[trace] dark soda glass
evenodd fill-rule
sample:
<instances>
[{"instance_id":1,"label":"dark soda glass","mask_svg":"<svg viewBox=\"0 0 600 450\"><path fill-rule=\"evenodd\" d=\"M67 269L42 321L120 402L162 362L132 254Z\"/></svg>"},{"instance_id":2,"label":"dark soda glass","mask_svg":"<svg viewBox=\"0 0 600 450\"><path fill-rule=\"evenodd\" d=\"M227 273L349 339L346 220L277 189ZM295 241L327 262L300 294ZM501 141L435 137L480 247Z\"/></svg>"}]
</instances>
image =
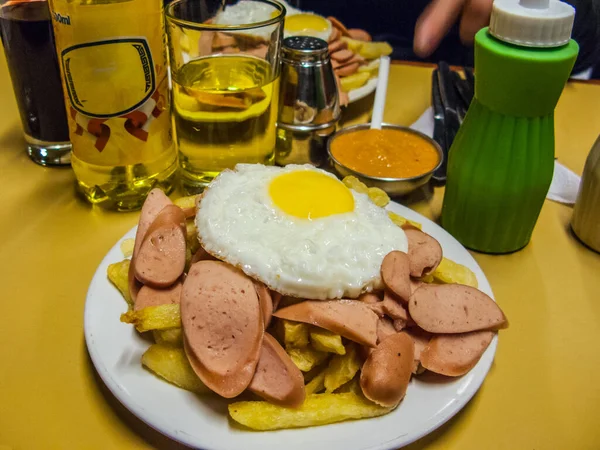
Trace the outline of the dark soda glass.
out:
<instances>
[{"instance_id":1,"label":"dark soda glass","mask_svg":"<svg viewBox=\"0 0 600 450\"><path fill-rule=\"evenodd\" d=\"M46 1L8 1L0 0L0 33L5 52L29 153L32 159L41 164L68 164L70 157L69 133L58 63L53 37L50 11Z\"/></svg>"}]
</instances>

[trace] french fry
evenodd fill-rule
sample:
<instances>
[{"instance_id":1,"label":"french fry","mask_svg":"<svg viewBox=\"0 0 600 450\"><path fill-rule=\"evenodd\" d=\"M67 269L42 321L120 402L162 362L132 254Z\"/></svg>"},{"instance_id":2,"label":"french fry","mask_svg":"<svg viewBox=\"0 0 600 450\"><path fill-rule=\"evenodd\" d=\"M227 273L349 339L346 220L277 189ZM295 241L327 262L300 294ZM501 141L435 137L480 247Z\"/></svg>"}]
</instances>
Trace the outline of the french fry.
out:
<instances>
[{"instance_id":1,"label":"french fry","mask_svg":"<svg viewBox=\"0 0 600 450\"><path fill-rule=\"evenodd\" d=\"M110 282L118 289L130 308L134 305L129 291L128 275L130 263L130 259L126 259L121 262L110 264L107 269L107 275Z\"/></svg>"},{"instance_id":2,"label":"french fry","mask_svg":"<svg viewBox=\"0 0 600 450\"><path fill-rule=\"evenodd\" d=\"M360 71L351 75L340 78L340 86L343 91L348 92L351 90L356 89L362 86L367 82L371 75L370 72L366 71L360 72Z\"/></svg>"},{"instance_id":3,"label":"french fry","mask_svg":"<svg viewBox=\"0 0 600 450\"><path fill-rule=\"evenodd\" d=\"M327 392L330 393L334 391L352 379L361 367L361 361L356 350L356 346L348 343L345 355L334 355L330 361L325 373L324 384Z\"/></svg>"},{"instance_id":4,"label":"french fry","mask_svg":"<svg viewBox=\"0 0 600 450\"><path fill-rule=\"evenodd\" d=\"M352 176L347 176L342 179L343 184L347 186L349 188L359 193L363 193L367 194L368 192L368 187L357 178L358 177Z\"/></svg>"},{"instance_id":5,"label":"french fry","mask_svg":"<svg viewBox=\"0 0 600 450\"><path fill-rule=\"evenodd\" d=\"M170 328L172 329L160 330L154 330L152 331L154 339L157 344L166 344L178 347L183 347L183 341L182 328Z\"/></svg>"},{"instance_id":6,"label":"french fry","mask_svg":"<svg viewBox=\"0 0 600 450\"><path fill-rule=\"evenodd\" d=\"M358 51L358 54L364 58L369 60L373 59L377 59L382 56L386 56L391 54L393 50L391 46L386 42L363 42Z\"/></svg>"},{"instance_id":7,"label":"french fry","mask_svg":"<svg viewBox=\"0 0 600 450\"><path fill-rule=\"evenodd\" d=\"M309 371L326 360L329 354L325 352L320 352L308 346L304 348L286 348L286 351L296 366L303 372L307 372Z\"/></svg>"},{"instance_id":8,"label":"french fry","mask_svg":"<svg viewBox=\"0 0 600 450\"><path fill-rule=\"evenodd\" d=\"M193 220L186 220L186 238L187 248L192 255L199 249L200 245L198 238L197 228Z\"/></svg>"},{"instance_id":9,"label":"french fry","mask_svg":"<svg viewBox=\"0 0 600 450\"><path fill-rule=\"evenodd\" d=\"M357 177L353 176L347 176L342 179L343 183L349 188L359 193L366 193L369 197L377 206L384 207L391 201L387 193L379 188L373 187L369 188L361 181Z\"/></svg>"},{"instance_id":10,"label":"french fry","mask_svg":"<svg viewBox=\"0 0 600 450\"><path fill-rule=\"evenodd\" d=\"M422 225L419 223L405 218L391 211L388 211L388 215L393 222L398 226L401 227L407 223L419 229L422 229Z\"/></svg>"},{"instance_id":11,"label":"french fry","mask_svg":"<svg viewBox=\"0 0 600 450\"><path fill-rule=\"evenodd\" d=\"M191 367L183 349L181 348L160 344L152 344L142 356L142 365L158 376L175 385L186 390L202 394L211 392L204 384L195 373Z\"/></svg>"},{"instance_id":12,"label":"french fry","mask_svg":"<svg viewBox=\"0 0 600 450\"><path fill-rule=\"evenodd\" d=\"M325 389L324 383L325 375L325 371L322 371L314 377L309 383L305 385L305 391L306 395L314 394L319 393Z\"/></svg>"},{"instance_id":13,"label":"french fry","mask_svg":"<svg viewBox=\"0 0 600 450\"><path fill-rule=\"evenodd\" d=\"M284 320L279 320L279 331L285 347L288 348L303 348L308 346L309 342L309 328L308 324Z\"/></svg>"},{"instance_id":14,"label":"french fry","mask_svg":"<svg viewBox=\"0 0 600 450\"><path fill-rule=\"evenodd\" d=\"M358 72L359 73L369 73L370 76L376 76L378 73L380 63L380 59L375 59L359 67Z\"/></svg>"},{"instance_id":15,"label":"french fry","mask_svg":"<svg viewBox=\"0 0 600 450\"><path fill-rule=\"evenodd\" d=\"M388 413L392 409L374 404L363 397L350 392L348 393L328 393L309 395L302 406L297 409L286 408L261 401L236 402L229 405L229 413L233 420L249 428L261 431L324 425L348 420L375 417Z\"/></svg>"},{"instance_id":16,"label":"french fry","mask_svg":"<svg viewBox=\"0 0 600 450\"><path fill-rule=\"evenodd\" d=\"M313 327L310 332L310 339L312 347L316 350L343 355L347 352L342 342L341 336L330 331L317 327Z\"/></svg>"},{"instance_id":17,"label":"french fry","mask_svg":"<svg viewBox=\"0 0 600 450\"><path fill-rule=\"evenodd\" d=\"M186 196L176 199L173 203L183 209L188 208L195 208L195 205L196 199L199 194L196 195Z\"/></svg>"},{"instance_id":18,"label":"french fry","mask_svg":"<svg viewBox=\"0 0 600 450\"><path fill-rule=\"evenodd\" d=\"M120 248L122 253L125 258L131 257L132 256L135 244L135 240L133 238L130 238L123 240L120 245Z\"/></svg>"},{"instance_id":19,"label":"french fry","mask_svg":"<svg viewBox=\"0 0 600 450\"><path fill-rule=\"evenodd\" d=\"M429 283L429 284L434 282L434 278L433 274L429 274L417 279L425 283Z\"/></svg>"},{"instance_id":20,"label":"french fry","mask_svg":"<svg viewBox=\"0 0 600 450\"><path fill-rule=\"evenodd\" d=\"M122 314L120 318L121 322L133 324L139 332L143 332L153 330L164 330L174 328L181 328L180 304L166 304L164 305L152 306Z\"/></svg>"},{"instance_id":21,"label":"french fry","mask_svg":"<svg viewBox=\"0 0 600 450\"><path fill-rule=\"evenodd\" d=\"M376 187L369 187L367 193L372 202L381 207L385 207L391 201L387 193L381 189Z\"/></svg>"},{"instance_id":22,"label":"french fry","mask_svg":"<svg viewBox=\"0 0 600 450\"><path fill-rule=\"evenodd\" d=\"M443 258L439 265L433 273L434 280L443 283L458 283L478 288L478 282L476 276L469 268L446 258Z\"/></svg>"},{"instance_id":23,"label":"french fry","mask_svg":"<svg viewBox=\"0 0 600 450\"><path fill-rule=\"evenodd\" d=\"M341 38L347 45L349 50L350 50L354 53L359 53L360 50L365 42L366 41L361 41L347 37L343 37Z\"/></svg>"},{"instance_id":24,"label":"french fry","mask_svg":"<svg viewBox=\"0 0 600 450\"><path fill-rule=\"evenodd\" d=\"M343 393L350 392L354 393L358 395L362 395L362 389L361 389L358 376L355 376L354 378L343 385L334 392L337 393Z\"/></svg>"}]
</instances>

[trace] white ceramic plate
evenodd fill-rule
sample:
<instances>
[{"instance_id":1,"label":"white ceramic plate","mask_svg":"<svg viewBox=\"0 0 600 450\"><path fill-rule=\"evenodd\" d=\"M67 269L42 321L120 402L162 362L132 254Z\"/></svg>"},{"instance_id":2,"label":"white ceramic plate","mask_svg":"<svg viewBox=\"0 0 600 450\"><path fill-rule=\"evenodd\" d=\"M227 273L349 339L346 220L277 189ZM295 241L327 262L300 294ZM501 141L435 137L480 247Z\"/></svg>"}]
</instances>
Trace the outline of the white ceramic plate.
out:
<instances>
[{"instance_id":1,"label":"white ceramic plate","mask_svg":"<svg viewBox=\"0 0 600 450\"><path fill-rule=\"evenodd\" d=\"M235 449L254 450L284 449L373 450L395 449L408 444L436 429L462 409L480 387L492 363L497 345L496 336L476 366L466 375L461 378L435 382L427 382L413 378L404 399L396 410L385 416L310 428L264 432L247 431L236 427L228 420L226 402L212 397L200 397L161 380L142 368L140 360L149 343L138 335L132 326L119 322L119 315L128 309L120 294L106 278L107 265L123 259L118 242L109 252L99 266L90 285L86 302L84 322L85 336L90 356L101 378L116 397L132 412L149 425L173 439L193 447L209 450ZM389 209L408 218L423 223L423 230L439 240L447 257L469 267L476 274L480 289L491 296L492 292L485 275L472 257L456 240L440 227L406 207L391 202ZM135 237L135 227L125 235L123 239Z\"/></svg>"},{"instance_id":2,"label":"white ceramic plate","mask_svg":"<svg viewBox=\"0 0 600 450\"><path fill-rule=\"evenodd\" d=\"M349 99L349 103L352 103L365 97L375 91L377 83L378 78L376 77L368 80L366 84L356 89L354 89L348 92Z\"/></svg>"}]
</instances>

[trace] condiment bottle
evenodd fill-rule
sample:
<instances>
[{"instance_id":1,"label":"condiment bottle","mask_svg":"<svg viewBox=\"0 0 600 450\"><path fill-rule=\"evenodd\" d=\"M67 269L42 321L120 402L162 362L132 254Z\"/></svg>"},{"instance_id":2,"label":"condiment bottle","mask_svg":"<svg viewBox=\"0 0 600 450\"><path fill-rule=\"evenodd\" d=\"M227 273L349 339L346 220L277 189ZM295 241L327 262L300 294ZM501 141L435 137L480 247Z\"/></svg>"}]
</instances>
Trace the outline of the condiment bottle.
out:
<instances>
[{"instance_id":1,"label":"condiment bottle","mask_svg":"<svg viewBox=\"0 0 600 450\"><path fill-rule=\"evenodd\" d=\"M578 53L578 44L570 38L575 11L571 6L556 0L495 0L489 28L480 29L475 38L475 95L464 121L450 149L447 182L441 220L442 226L468 248L487 253L505 253L519 250L529 242L552 179L554 163L554 110Z\"/></svg>"},{"instance_id":2,"label":"condiment bottle","mask_svg":"<svg viewBox=\"0 0 600 450\"><path fill-rule=\"evenodd\" d=\"M587 158L577 199L575 205L571 225L574 232L579 238L584 243L596 251L600 252L600 135L591 150Z\"/></svg>"},{"instance_id":3,"label":"condiment bottle","mask_svg":"<svg viewBox=\"0 0 600 450\"><path fill-rule=\"evenodd\" d=\"M125 210L139 209L151 188L159 187L168 192L172 190L177 164L177 156L171 133L168 82L168 71L164 37L163 0L50 0L57 50L62 73L71 141L73 145L72 164L79 189L88 201L110 209Z\"/></svg>"}]
</instances>

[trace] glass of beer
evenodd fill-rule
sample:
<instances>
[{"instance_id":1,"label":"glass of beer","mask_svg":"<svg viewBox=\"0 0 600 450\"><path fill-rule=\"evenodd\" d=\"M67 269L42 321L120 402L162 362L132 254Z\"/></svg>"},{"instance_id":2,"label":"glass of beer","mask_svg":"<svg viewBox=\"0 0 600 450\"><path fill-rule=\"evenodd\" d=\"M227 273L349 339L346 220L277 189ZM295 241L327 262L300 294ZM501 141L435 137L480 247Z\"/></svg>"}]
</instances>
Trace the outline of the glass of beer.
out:
<instances>
[{"instance_id":1,"label":"glass of beer","mask_svg":"<svg viewBox=\"0 0 600 450\"><path fill-rule=\"evenodd\" d=\"M181 189L188 194L201 192L208 183L224 169L232 168L238 163L253 163L272 164L274 160L278 106L280 66L280 45L282 40L285 8L275 1L263 0L234 2L219 0L175 0L168 5L166 12L173 96L172 112L179 155Z\"/></svg>"}]
</instances>

